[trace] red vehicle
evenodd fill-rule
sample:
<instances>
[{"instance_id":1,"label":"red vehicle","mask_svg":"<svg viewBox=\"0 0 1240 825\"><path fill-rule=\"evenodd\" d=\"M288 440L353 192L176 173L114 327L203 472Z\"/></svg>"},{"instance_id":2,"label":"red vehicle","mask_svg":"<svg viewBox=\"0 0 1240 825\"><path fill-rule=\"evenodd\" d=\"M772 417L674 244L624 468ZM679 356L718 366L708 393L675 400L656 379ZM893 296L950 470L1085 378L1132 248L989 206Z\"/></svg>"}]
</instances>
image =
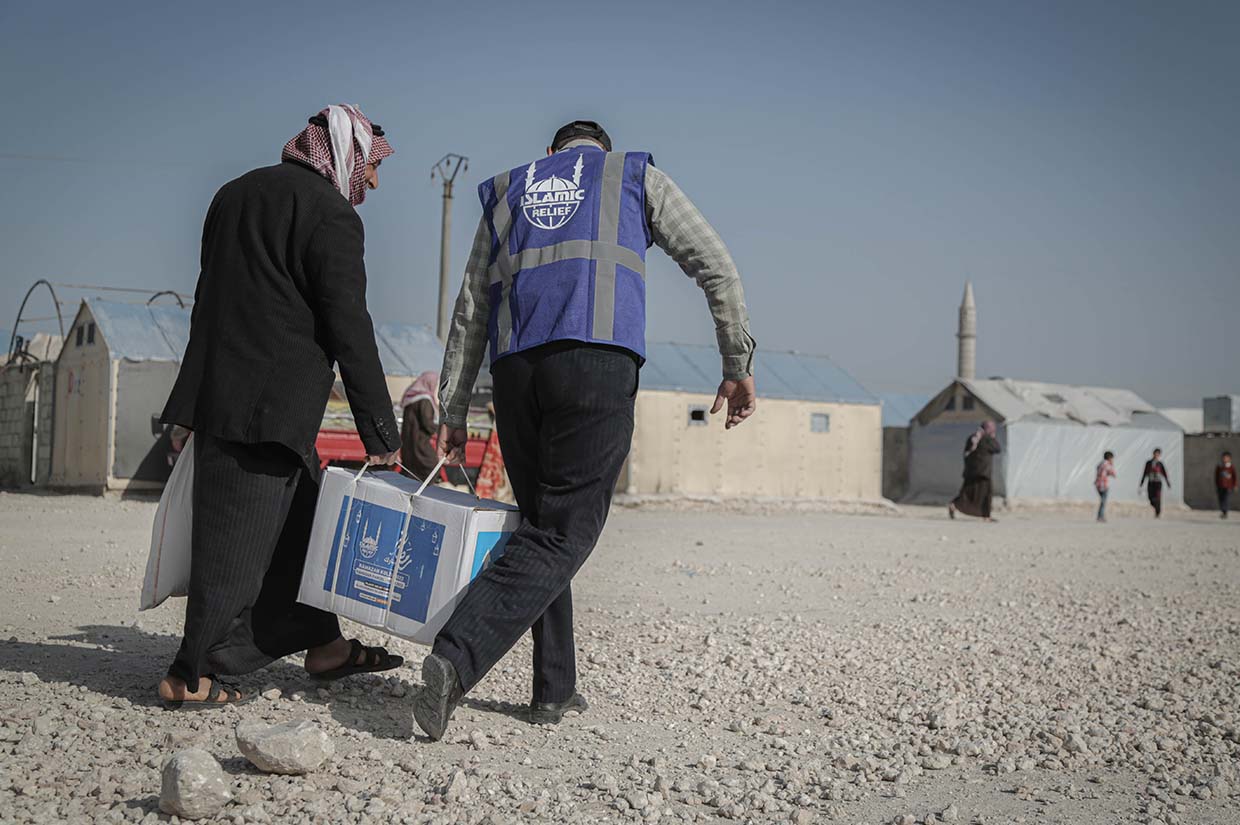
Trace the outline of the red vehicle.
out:
<instances>
[{"instance_id":1,"label":"red vehicle","mask_svg":"<svg viewBox=\"0 0 1240 825\"><path fill-rule=\"evenodd\" d=\"M502 457L499 451L498 439L493 437L494 428L489 410L489 392L480 389L474 396L469 414L468 437L464 466L470 477L471 483L481 475L485 475L484 489L493 495L505 484L500 480L504 476ZM366 450L357 434L342 383L338 379L331 393L316 442L322 468L331 464L361 466L366 460ZM455 478L451 478L445 468L440 471L440 481L460 483L459 470L454 471ZM398 422L402 414L399 409L393 409ZM488 495L480 490L479 495Z\"/></svg>"},{"instance_id":2,"label":"red vehicle","mask_svg":"<svg viewBox=\"0 0 1240 825\"><path fill-rule=\"evenodd\" d=\"M362 465L366 460L366 451L355 430L321 429L316 439L316 446L320 459L321 468L332 464L343 464ZM465 464L466 469L479 469L482 465L490 437L490 430L475 429L471 427L467 444ZM441 480L447 480L446 474L441 469Z\"/></svg>"}]
</instances>

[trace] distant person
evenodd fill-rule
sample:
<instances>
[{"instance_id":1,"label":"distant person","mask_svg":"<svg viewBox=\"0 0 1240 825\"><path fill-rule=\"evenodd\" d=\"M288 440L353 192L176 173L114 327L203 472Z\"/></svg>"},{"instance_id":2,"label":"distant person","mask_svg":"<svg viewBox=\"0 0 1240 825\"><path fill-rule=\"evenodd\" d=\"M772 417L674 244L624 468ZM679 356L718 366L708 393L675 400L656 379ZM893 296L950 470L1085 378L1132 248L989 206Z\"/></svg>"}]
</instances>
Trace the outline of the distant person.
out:
<instances>
[{"instance_id":1,"label":"distant person","mask_svg":"<svg viewBox=\"0 0 1240 825\"><path fill-rule=\"evenodd\" d=\"M967 440L964 451L964 481L959 494L948 506L949 516L954 519L957 512L970 516L982 518L989 522L995 520L991 517L993 456L1002 452L996 437L996 424L988 419Z\"/></svg>"},{"instance_id":2,"label":"distant person","mask_svg":"<svg viewBox=\"0 0 1240 825\"><path fill-rule=\"evenodd\" d=\"M425 480L434 470L438 463L436 451L433 441L439 424L439 371L425 371L407 388L402 398L401 454L404 467L420 480Z\"/></svg>"},{"instance_id":3,"label":"distant person","mask_svg":"<svg viewBox=\"0 0 1240 825\"><path fill-rule=\"evenodd\" d=\"M1149 501L1155 513L1155 518L1160 518L1162 507L1162 492L1164 483L1170 489L1170 482L1164 465L1161 461L1161 449L1155 448L1151 459L1146 462L1139 487L1145 485Z\"/></svg>"},{"instance_id":4,"label":"distant person","mask_svg":"<svg viewBox=\"0 0 1240 825\"><path fill-rule=\"evenodd\" d=\"M366 303L362 222L355 208L378 183L377 166L393 152L381 130L352 106L332 106L310 119L309 125L284 146L281 163L247 173L219 189L206 217L188 347L161 420L194 430L194 459L191 572L182 642L157 694L166 708L216 707L249 699L220 676L247 673L295 652L306 650L304 669L323 680L396 667L403 661L380 648L344 640L335 615L296 602L318 491L317 432L339 367L359 435L373 464L391 465L398 456L398 433Z\"/></svg>"},{"instance_id":5,"label":"distant person","mask_svg":"<svg viewBox=\"0 0 1240 825\"><path fill-rule=\"evenodd\" d=\"M1230 452L1223 452L1220 461L1215 470L1215 482L1221 516L1224 520L1228 517L1230 497L1233 491L1237 489L1238 481L1236 468L1233 464Z\"/></svg>"},{"instance_id":6,"label":"distant person","mask_svg":"<svg viewBox=\"0 0 1240 825\"><path fill-rule=\"evenodd\" d=\"M1117 474L1113 463L1114 453L1106 450L1102 460L1097 467L1096 473L1095 486L1100 498L1100 502L1097 514L1097 522L1106 522L1106 507L1109 490L1110 479L1116 477Z\"/></svg>"}]
</instances>

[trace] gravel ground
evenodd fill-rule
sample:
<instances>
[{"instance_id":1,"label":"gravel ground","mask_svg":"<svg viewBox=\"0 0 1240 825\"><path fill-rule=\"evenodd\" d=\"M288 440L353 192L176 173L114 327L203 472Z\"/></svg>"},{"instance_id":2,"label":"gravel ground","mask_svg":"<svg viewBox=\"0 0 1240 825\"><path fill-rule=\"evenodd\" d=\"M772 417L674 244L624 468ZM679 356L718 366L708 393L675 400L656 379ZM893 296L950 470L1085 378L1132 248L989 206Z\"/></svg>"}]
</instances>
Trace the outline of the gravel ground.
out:
<instances>
[{"instance_id":1,"label":"gravel ground","mask_svg":"<svg viewBox=\"0 0 1240 825\"><path fill-rule=\"evenodd\" d=\"M364 640L388 643L413 663L387 678L361 677L320 691L291 659L243 680L265 697L252 705L198 714L165 713L154 705L154 685L175 649L182 608L178 599L143 615L135 611L154 505L146 501L7 494L0 501L0 822L158 822L159 767L177 749L196 746L214 753L229 774L235 798L218 817L221 822L530 822L989 823L1240 823L1240 525L1185 512L1159 522L1134 515L1096 526L1085 512L1011 514L995 525L947 520L938 509L869 516L803 512L748 513L621 508L576 585L581 690L592 703L589 713L553 728L530 727L520 714L529 692L528 644L522 643L468 699L441 744L415 737L410 711L424 649L352 626ZM333 740L336 754L320 771L300 778L260 774L241 757L233 736L237 721L315 721Z\"/></svg>"}]
</instances>

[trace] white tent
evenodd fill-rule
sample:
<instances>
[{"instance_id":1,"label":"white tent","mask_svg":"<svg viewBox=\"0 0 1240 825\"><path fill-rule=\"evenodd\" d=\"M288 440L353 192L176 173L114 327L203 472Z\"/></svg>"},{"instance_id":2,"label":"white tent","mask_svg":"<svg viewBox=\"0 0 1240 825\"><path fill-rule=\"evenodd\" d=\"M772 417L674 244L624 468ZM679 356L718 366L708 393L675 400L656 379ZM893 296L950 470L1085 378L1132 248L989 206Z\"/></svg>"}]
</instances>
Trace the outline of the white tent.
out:
<instances>
[{"instance_id":1,"label":"white tent","mask_svg":"<svg viewBox=\"0 0 1240 825\"><path fill-rule=\"evenodd\" d=\"M1114 452L1118 478L1112 481L1111 500L1139 500L1138 484L1144 464L1155 448L1159 448L1173 486L1163 494L1168 503L1182 501L1183 467L1183 430L1130 390L1072 386L1000 379L982 380L958 379L937 395L913 418L910 428L910 487L906 502L945 502L960 489L965 441L983 419L995 420L1003 453L995 458L994 493L1009 500L1062 500L1095 501L1094 481L1096 467L1105 451Z\"/></svg>"}]
</instances>

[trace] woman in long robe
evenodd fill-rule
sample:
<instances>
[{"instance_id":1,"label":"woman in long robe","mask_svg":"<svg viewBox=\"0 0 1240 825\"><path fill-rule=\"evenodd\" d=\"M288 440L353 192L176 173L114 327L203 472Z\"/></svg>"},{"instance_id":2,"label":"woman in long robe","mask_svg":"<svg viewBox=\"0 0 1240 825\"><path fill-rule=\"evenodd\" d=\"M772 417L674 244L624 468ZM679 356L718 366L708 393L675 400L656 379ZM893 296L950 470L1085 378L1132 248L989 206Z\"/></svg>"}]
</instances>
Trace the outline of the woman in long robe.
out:
<instances>
[{"instance_id":1,"label":"woman in long robe","mask_svg":"<svg viewBox=\"0 0 1240 825\"><path fill-rule=\"evenodd\" d=\"M955 518L956 513L982 518L988 521L995 521L991 516L992 498L993 494L991 477L993 468L993 456L1002 452L997 440L995 422L987 420L965 443L963 482L959 495L948 505L949 517Z\"/></svg>"}]
</instances>

